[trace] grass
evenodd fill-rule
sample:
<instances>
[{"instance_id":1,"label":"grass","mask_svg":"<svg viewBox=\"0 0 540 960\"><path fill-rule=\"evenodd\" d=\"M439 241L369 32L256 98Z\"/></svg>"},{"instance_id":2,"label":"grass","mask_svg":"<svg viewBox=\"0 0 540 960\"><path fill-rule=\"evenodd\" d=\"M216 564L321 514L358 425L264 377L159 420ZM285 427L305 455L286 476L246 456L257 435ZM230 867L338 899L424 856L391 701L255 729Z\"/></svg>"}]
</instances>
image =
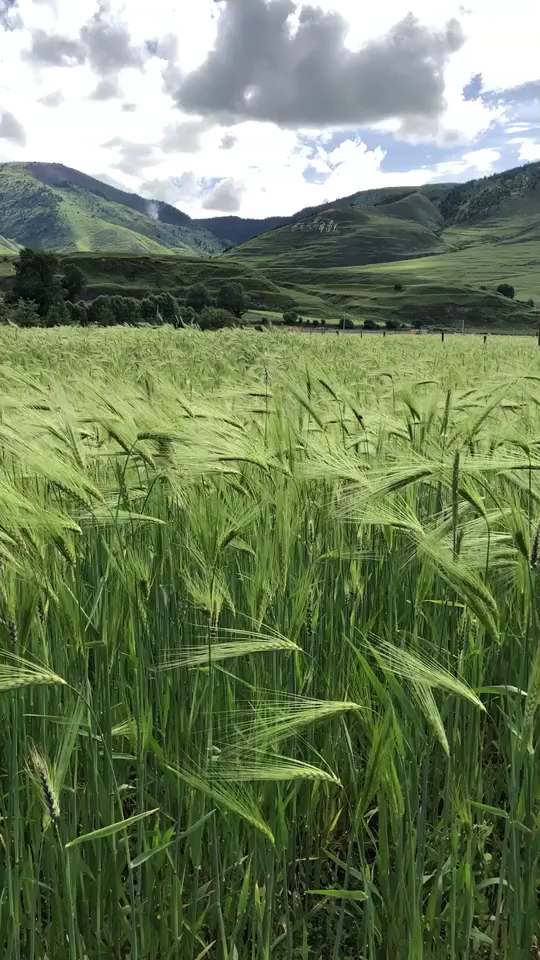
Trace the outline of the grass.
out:
<instances>
[{"instance_id":1,"label":"grass","mask_svg":"<svg viewBox=\"0 0 540 960\"><path fill-rule=\"evenodd\" d=\"M538 707L540 684L540 638L537 612L540 496L538 441L540 354L535 338L412 338L297 337L276 333L109 329L32 331L0 330L2 365L0 492L0 720L4 734L0 765L0 944L12 960L49 958L287 960L421 960L531 960L540 934Z\"/></svg>"},{"instance_id":2,"label":"grass","mask_svg":"<svg viewBox=\"0 0 540 960\"><path fill-rule=\"evenodd\" d=\"M331 207L304 220L288 224L257 236L238 247L232 249L224 256L244 260L260 266L269 265L276 270L281 266L316 269L328 266L345 266L392 261L436 252L445 249L440 237L439 216L435 206L426 198L416 193L417 203L411 198L371 209L359 207L343 209Z\"/></svg>"}]
</instances>

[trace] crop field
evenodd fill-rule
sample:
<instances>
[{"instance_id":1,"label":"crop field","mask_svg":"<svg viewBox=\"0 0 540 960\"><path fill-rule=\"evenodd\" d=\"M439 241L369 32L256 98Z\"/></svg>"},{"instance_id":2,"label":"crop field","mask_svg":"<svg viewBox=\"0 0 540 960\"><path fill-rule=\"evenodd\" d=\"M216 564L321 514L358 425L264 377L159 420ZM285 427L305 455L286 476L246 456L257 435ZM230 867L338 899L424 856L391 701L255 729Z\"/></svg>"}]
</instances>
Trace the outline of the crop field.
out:
<instances>
[{"instance_id":1,"label":"crop field","mask_svg":"<svg viewBox=\"0 0 540 960\"><path fill-rule=\"evenodd\" d=\"M540 766L539 761L540 641L538 563L540 556L540 352L535 338L455 337L302 337L280 332L131 329L3 330L0 334L0 948L8 960L526 960L540 957Z\"/></svg>"}]
</instances>

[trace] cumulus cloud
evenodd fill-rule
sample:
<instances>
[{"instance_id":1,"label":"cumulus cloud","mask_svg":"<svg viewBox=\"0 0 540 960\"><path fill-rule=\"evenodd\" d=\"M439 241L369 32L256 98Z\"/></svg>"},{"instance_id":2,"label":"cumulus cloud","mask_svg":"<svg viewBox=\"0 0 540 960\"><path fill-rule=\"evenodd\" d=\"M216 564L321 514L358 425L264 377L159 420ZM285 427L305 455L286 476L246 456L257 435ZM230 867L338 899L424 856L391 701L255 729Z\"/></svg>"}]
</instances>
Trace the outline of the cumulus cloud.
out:
<instances>
[{"instance_id":1,"label":"cumulus cloud","mask_svg":"<svg viewBox=\"0 0 540 960\"><path fill-rule=\"evenodd\" d=\"M61 91L57 90L43 96L44 97L39 98L38 102L45 106L52 108L58 107L60 105L65 101L65 98Z\"/></svg>"},{"instance_id":2,"label":"cumulus cloud","mask_svg":"<svg viewBox=\"0 0 540 960\"><path fill-rule=\"evenodd\" d=\"M359 50L353 51L346 46L348 23L339 13L310 6L298 7L290 0L227 0L220 15L215 44L202 65L184 77L173 97L183 110L223 121L236 122L247 118L270 121L286 127L349 126L375 122L388 117L398 117L412 124L415 118L436 117L444 110L444 70L449 57L461 47L465 39L460 23L452 18L439 30L430 30L410 13L381 38L371 40Z\"/></svg>"},{"instance_id":3,"label":"cumulus cloud","mask_svg":"<svg viewBox=\"0 0 540 960\"><path fill-rule=\"evenodd\" d=\"M79 40L75 40L54 32L50 32L37 28L32 31L30 48L22 52L22 58L38 67L70 67L80 65L86 61L86 52Z\"/></svg>"},{"instance_id":4,"label":"cumulus cloud","mask_svg":"<svg viewBox=\"0 0 540 960\"><path fill-rule=\"evenodd\" d=\"M122 97L122 92L120 86L119 81L117 76L106 76L99 81L90 95L91 99L103 101Z\"/></svg>"},{"instance_id":5,"label":"cumulus cloud","mask_svg":"<svg viewBox=\"0 0 540 960\"><path fill-rule=\"evenodd\" d=\"M151 55L166 62L166 66L163 68L162 73L163 84L165 92L172 95L177 89L182 81L183 75L182 71L178 64L179 47L177 37L173 34L169 33L160 38L147 41L146 48Z\"/></svg>"},{"instance_id":6,"label":"cumulus cloud","mask_svg":"<svg viewBox=\"0 0 540 960\"><path fill-rule=\"evenodd\" d=\"M230 150L235 146L238 141L238 139L236 135L230 132L226 132L223 136L220 143L220 149L226 150Z\"/></svg>"},{"instance_id":7,"label":"cumulus cloud","mask_svg":"<svg viewBox=\"0 0 540 960\"><path fill-rule=\"evenodd\" d=\"M24 146L26 142L26 134L22 125L12 113L8 111L0 111L0 138L19 146Z\"/></svg>"},{"instance_id":8,"label":"cumulus cloud","mask_svg":"<svg viewBox=\"0 0 540 960\"><path fill-rule=\"evenodd\" d=\"M166 127L164 133L161 143L162 148L166 153L173 152L196 153L201 149L201 136L208 129L209 125L207 121L203 120L186 120Z\"/></svg>"},{"instance_id":9,"label":"cumulus cloud","mask_svg":"<svg viewBox=\"0 0 540 960\"><path fill-rule=\"evenodd\" d=\"M107 5L102 3L98 11L80 30L80 39L86 49L89 63L96 73L103 77L127 67L140 68L144 64L144 58L143 51L132 43L131 34L126 24L116 20L112 16Z\"/></svg>"},{"instance_id":10,"label":"cumulus cloud","mask_svg":"<svg viewBox=\"0 0 540 960\"><path fill-rule=\"evenodd\" d=\"M173 205L181 201L188 202L194 201L199 195L201 191L201 182L193 171L186 171L179 177L148 179L140 183L138 190L142 196L163 201Z\"/></svg>"},{"instance_id":11,"label":"cumulus cloud","mask_svg":"<svg viewBox=\"0 0 540 960\"><path fill-rule=\"evenodd\" d=\"M449 161L443 161L436 164L430 173L429 180L449 177L461 177L466 173L469 178L492 173L495 164L501 157L500 151L492 148L484 148L464 153L461 159Z\"/></svg>"},{"instance_id":12,"label":"cumulus cloud","mask_svg":"<svg viewBox=\"0 0 540 960\"><path fill-rule=\"evenodd\" d=\"M0 0L0 28L7 30L12 30L19 29L23 24L18 9L18 0Z\"/></svg>"},{"instance_id":13,"label":"cumulus cloud","mask_svg":"<svg viewBox=\"0 0 540 960\"><path fill-rule=\"evenodd\" d=\"M139 175L142 170L159 162L155 156L154 147L146 143L138 143L125 140L119 137L115 137L101 145L108 150L113 149L117 151L118 159L111 166L130 176L134 176Z\"/></svg>"},{"instance_id":14,"label":"cumulus cloud","mask_svg":"<svg viewBox=\"0 0 540 960\"><path fill-rule=\"evenodd\" d=\"M510 140L509 143L519 145L519 154L518 158L520 162L525 163L532 162L540 160L540 142L537 141L531 138L523 137L515 137Z\"/></svg>"},{"instance_id":15,"label":"cumulus cloud","mask_svg":"<svg viewBox=\"0 0 540 960\"><path fill-rule=\"evenodd\" d=\"M202 205L205 210L210 210L219 211L225 213L236 213L240 210L242 195L245 188L242 182L230 177L222 180L211 189L204 199Z\"/></svg>"},{"instance_id":16,"label":"cumulus cloud","mask_svg":"<svg viewBox=\"0 0 540 960\"><path fill-rule=\"evenodd\" d=\"M22 53L22 59L37 67L72 67L87 63L100 78L111 77L124 68L141 68L145 61L145 53L141 48L132 42L131 34L127 25L113 16L107 3L102 1L97 12L81 26L77 37L71 37L52 31L36 28L31 31L29 48Z\"/></svg>"}]
</instances>

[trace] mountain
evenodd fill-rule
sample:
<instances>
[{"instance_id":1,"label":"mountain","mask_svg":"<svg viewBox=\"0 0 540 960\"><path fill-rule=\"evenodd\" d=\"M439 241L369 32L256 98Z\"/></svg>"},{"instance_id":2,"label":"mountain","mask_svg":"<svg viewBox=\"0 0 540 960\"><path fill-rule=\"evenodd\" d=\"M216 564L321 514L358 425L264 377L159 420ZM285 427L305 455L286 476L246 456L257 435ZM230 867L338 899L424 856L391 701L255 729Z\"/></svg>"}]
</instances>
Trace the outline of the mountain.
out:
<instances>
[{"instance_id":1,"label":"mountain","mask_svg":"<svg viewBox=\"0 0 540 960\"><path fill-rule=\"evenodd\" d=\"M4 244L28 245L61 251L90 251L192 254L207 256L223 249L224 244L212 234L179 210L161 201L150 201L138 195L125 192L66 166L54 163L0 163L0 233Z\"/></svg>"},{"instance_id":2,"label":"mountain","mask_svg":"<svg viewBox=\"0 0 540 960\"><path fill-rule=\"evenodd\" d=\"M302 219L294 220L272 231L262 234L231 250L229 255L236 259L244 258L257 263L268 261L274 266L324 267L390 262L441 252L445 247L440 237L444 220L437 207L423 195L416 193L408 197L380 207L354 206L332 206Z\"/></svg>"},{"instance_id":3,"label":"mountain","mask_svg":"<svg viewBox=\"0 0 540 960\"><path fill-rule=\"evenodd\" d=\"M291 217L276 216L263 219L254 219L231 216L198 219L194 222L206 229L219 239L227 246L232 246L241 244L261 233L269 231L290 221Z\"/></svg>"},{"instance_id":4,"label":"mountain","mask_svg":"<svg viewBox=\"0 0 540 960\"><path fill-rule=\"evenodd\" d=\"M477 242L482 231L484 242L502 240L507 243L540 240L540 163L533 163L480 180L458 185L438 184L421 187L359 193L308 212L302 211L286 222L231 249L225 256L250 260L260 267L311 267L358 266L392 262L446 253Z\"/></svg>"},{"instance_id":5,"label":"mountain","mask_svg":"<svg viewBox=\"0 0 540 960\"><path fill-rule=\"evenodd\" d=\"M326 202L317 206L304 208L290 216L278 216L261 219L254 219L229 216L200 219L195 222L211 232L228 246L239 245L260 234L302 219L322 211L328 207L344 209L350 206L372 206L400 199L414 192L419 192L429 197L443 198L452 188L452 184L438 184L419 187L389 187L366 190L336 200L331 203Z\"/></svg>"}]
</instances>

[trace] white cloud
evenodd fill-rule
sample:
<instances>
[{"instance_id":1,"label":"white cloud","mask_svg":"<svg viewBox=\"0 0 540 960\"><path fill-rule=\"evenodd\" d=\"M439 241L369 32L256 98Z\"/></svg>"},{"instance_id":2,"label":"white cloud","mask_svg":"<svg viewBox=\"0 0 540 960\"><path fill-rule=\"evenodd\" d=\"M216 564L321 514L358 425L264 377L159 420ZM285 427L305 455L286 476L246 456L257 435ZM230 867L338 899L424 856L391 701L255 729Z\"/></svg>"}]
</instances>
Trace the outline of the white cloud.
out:
<instances>
[{"instance_id":1,"label":"white cloud","mask_svg":"<svg viewBox=\"0 0 540 960\"><path fill-rule=\"evenodd\" d=\"M350 131L340 145L328 151L332 130L309 131L316 148L307 147L302 132L255 121L220 127L181 113L163 87L164 60L149 56L143 64L109 74L105 85L87 62L71 67L34 67L21 56L29 48L33 29L77 40L82 26L94 16L103 0L56 0L45 3L19 0L20 18L25 28L0 32L0 112L15 118L26 134L0 139L0 159L56 161L111 180L135 191L143 182L145 195L165 198L193 215L208 216L205 204L215 201L238 207L243 216L282 214L374 186L418 184L429 179L462 178L491 172L502 151L479 149L478 139L494 120L502 118L502 110L477 101L463 101L461 91L473 73L482 73L485 88L506 88L537 78L536 0L513 0L511 11L488 0L466 0L471 13L460 12L460 3L448 0L390 0L377 4L359 4L357 0L310 0L326 10L337 9L351 24L346 43L353 51L385 33L411 10L421 23L435 29L454 16L461 21L467 38L462 48L451 56L445 74L446 109L436 122L407 124L390 119L370 126L369 134ZM133 49L144 51L146 41L173 37L175 50L174 70L188 73L203 62L215 39L220 7L212 0L151 0L108 0L109 17L127 25ZM391 173L381 170L386 150L394 162L388 137L414 144L448 147L451 159L429 164L427 153L409 172ZM529 133L531 124L513 123L508 131L519 145L520 162L540 158L540 146ZM96 88L101 95L122 92L126 103L137 107L124 110L121 98L95 99ZM325 183L307 183L303 175L308 165ZM209 200L208 181L228 184L215 186ZM461 159L454 159L458 144L463 152ZM133 144L142 146L139 154L128 146ZM117 146L103 146L116 140Z\"/></svg>"},{"instance_id":2,"label":"white cloud","mask_svg":"<svg viewBox=\"0 0 540 960\"><path fill-rule=\"evenodd\" d=\"M519 144L519 162L531 162L540 160L540 142L536 141L531 138L516 137L508 141L513 144Z\"/></svg>"}]
</instances>

